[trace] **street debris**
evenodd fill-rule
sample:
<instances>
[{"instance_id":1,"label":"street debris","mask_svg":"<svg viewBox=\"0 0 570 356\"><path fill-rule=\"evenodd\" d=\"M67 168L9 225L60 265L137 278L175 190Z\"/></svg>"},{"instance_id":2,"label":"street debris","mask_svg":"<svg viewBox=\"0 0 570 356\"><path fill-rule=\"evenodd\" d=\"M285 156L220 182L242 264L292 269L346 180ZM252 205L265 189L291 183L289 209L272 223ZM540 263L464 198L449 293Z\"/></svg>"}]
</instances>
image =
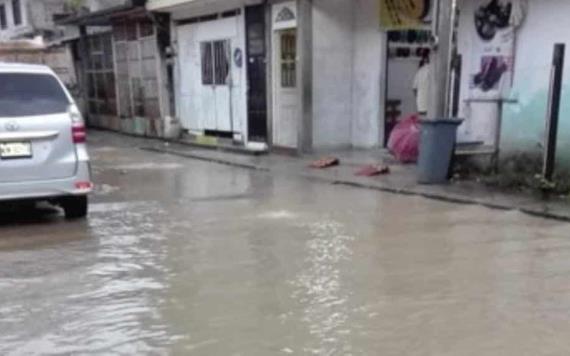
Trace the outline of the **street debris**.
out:
<instances>
[{"instance_id":1,"label":"street debris","mask_svg":"<svg viewBox=\"0 0 570 356\"><path fill-rule=\"evenodd\" d=\"M311 163L309 167L311 168L318 169L324 169L332 167L337 166L340 164L340 160L338 158L334 157L325 157Z\"/></svg>"},{"instance_id":2,"label":"street debris","mask_svg":"<svg viewBox=\"0 0 570 356\"><path fill-rule=\"evenodd\" d=\"M391 173L390 167L385 165L368 165L363 167L356 172L356 176L371 177L381 175L386 175Z\"/></svg>"}]
</instances>

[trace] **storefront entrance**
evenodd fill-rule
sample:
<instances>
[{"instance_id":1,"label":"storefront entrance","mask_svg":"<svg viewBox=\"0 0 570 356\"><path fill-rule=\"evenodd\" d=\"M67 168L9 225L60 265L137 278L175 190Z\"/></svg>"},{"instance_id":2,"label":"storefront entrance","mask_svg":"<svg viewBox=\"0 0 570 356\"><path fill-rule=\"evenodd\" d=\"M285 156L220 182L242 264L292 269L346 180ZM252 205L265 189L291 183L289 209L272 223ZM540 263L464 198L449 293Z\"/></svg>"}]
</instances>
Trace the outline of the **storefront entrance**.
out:
<instances>
[{"instance_id":1,"label":"storefront entrance","mask_svg":"<svg viewBox=\"0 0 570 356\"><path fill-rule=\"evenodd\" d=\"M178 39L181 50L179 54L180 90L179 112L183 128L196 131L210 131L224 133L234 133L234 111L232 107L232 95L237 88L233 78L232 49L238 47L238 23L236 17L231 17L214 21L178 26Z\"/></svg>"},{"instance_id":2,"label":"storefront entrance","mask_svg":"<svg viewBox=\"0 0 570 356\"><path fill-rule=\"evenodd\" d=\"M414 80L420 66L420 63L424 54L429 53L429 43L430 33L426 30L406 30L402 31L388 31L387 68L386 96L385 109L385 143L386 143L394 126L396 125L398 121L411 115L417 113L416 99L414 93Z\"/></svg>"},{"instance_id":3,"label":"storefront entrance","mask_svg":"<svg viewBox=\"0 0 570 356\"><path fill-rule=\"evenodd\" d=\"M298 148L299 102L297 75L297 39L296 16L296 5L294 1L273 6L273 61L272 65L273 69L273 145L281 148L294 149Z\"/></svg>"}]
</instances>

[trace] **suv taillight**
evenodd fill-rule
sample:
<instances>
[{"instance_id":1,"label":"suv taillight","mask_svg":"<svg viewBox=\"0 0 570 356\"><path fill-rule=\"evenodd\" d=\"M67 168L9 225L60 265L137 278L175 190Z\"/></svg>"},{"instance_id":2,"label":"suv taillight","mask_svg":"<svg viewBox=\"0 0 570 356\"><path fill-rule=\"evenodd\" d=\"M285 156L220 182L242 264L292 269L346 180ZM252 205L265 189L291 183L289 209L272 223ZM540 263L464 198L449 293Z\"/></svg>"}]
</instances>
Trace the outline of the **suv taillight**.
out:
<instances>
[{"instance_id":1,"label":"suv taillight","mask_svg":"<svg viewBox=\"0 0 570 356\"><path fill-rule=\"evenodd\" d=\"M86 130L84 124L82 123L74 122L72 126L72 135L73 143L78 144L85 143L86 141Z\"/></svg>"}]
</instances>

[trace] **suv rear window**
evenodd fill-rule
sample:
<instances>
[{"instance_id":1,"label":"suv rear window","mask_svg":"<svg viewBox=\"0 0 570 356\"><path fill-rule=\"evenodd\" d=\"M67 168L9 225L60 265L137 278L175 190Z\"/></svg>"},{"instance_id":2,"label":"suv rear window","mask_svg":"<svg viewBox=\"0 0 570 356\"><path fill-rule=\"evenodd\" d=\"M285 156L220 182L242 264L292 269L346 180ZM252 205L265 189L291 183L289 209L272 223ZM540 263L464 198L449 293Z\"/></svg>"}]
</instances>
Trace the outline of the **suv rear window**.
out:
<instances>
[{"instance_id":1,"label":"suv rear window","mask_svg":"<svg viewBox=\"0 0 570 356\"><path fill-rule=\"evenodd\" d=\"M47 74L13 73L0 73L0 117L15 117L43 115L62 113L67 112L70 102L60 83L54 76Z\"/></svg>"}]
</instances>

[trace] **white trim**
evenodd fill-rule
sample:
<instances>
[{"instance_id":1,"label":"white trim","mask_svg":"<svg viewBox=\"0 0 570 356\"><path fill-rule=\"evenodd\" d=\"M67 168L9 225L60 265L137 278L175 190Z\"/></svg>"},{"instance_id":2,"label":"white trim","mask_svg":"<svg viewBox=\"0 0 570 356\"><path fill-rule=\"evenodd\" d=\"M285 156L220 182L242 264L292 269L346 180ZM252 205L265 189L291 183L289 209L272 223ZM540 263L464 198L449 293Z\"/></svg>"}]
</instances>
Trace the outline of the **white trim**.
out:
<instances>
[{"instance_id":1,"label":"white trim","mask_svg":"<svg viewBox=\"0 0 570 356\"><path fill-rule=\"evenodd\" d=\"M272 5L271 27L273 31L279 30L297 28L297 17L298 19L297 5L295 1L289 1L287 2L279 3ZM285 20L280 19L280 15L282 15L284 11L290 12L293 16L293 19L289 20Z\"/></svg>"}]
</instances>

